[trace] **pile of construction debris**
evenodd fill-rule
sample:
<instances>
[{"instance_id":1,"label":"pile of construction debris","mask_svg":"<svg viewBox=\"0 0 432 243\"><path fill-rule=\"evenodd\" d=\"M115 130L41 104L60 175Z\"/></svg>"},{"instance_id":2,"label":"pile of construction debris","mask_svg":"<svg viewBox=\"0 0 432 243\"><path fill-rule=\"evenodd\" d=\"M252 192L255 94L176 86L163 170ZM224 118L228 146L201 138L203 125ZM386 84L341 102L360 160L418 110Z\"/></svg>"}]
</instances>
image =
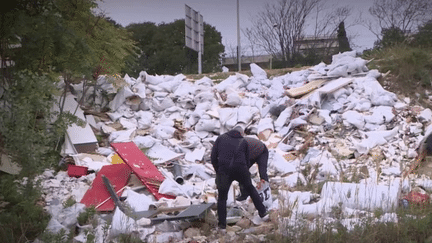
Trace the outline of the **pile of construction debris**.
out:
<instances>
[{"instance_id":1,"label":"pile of construction debris","mask_svg":"<svg viewBox=\"0 0 432 243\"><path fill-rule=\"evenodd\" d=\"M47 230L55 232L79 229L75 241L84 242L89 234L96 235L96 242L114 238L121 234L134 234L145 242L164 242L174 239L180 242L216 242L216 198L215 173L209 160L213 141L221 134L238 125L243 125L248 136L257 137L269 147L268 173L273 194L270 218L260 219L250 200L240 202L234 201L238 190L234 182L228 200L228 241L241 240L248 242L259 242L278 225L282 233L293 232L282 229L299 226L301 221L307 221L312 228L318 219L328 224L339 222L350 230L364 215L373 215L374 210L382 209L384 213L377 221L397 221L394 212L404 198L416 188L432 190L432 181L429 172L413 174L408 170L417 157L416 147L432 130L426 127L431 122L432 112L419 106L412 107L408 98L401 100L394 94L385 90L377 80L382 75L376 70L367 70L367 61L357 57L355 51L334 55L330 65L322 63L311 68L271 78L257 65L251 64L252 77L238 73L217 84L207 77L197 80L189 80L182 74L174 76L152 76L142 71L137 79L127 76L113 83L113 77L101 76L96 85L86 92L82 84L73 85L72 93L66 95L63 110L77 115L85 126L75 124L69 127L63 147L65 158L69 157L68 170L55 173L50 169L40 176L45 195L46 208L52 216ZM80 225L76 219L88 207L93 207L102 213L96 215L94 224ZM257 166L252 166L251 171L253 179L258 181ZM65 202L73 198L77 203L65 209ZM424 190L418 189L419 193L429 198ZM335 207L340 209L336 218ZM311 189L322 187L318 192ZM83 101L80 107L76 101Z\"/></svg>"}]
</instances>

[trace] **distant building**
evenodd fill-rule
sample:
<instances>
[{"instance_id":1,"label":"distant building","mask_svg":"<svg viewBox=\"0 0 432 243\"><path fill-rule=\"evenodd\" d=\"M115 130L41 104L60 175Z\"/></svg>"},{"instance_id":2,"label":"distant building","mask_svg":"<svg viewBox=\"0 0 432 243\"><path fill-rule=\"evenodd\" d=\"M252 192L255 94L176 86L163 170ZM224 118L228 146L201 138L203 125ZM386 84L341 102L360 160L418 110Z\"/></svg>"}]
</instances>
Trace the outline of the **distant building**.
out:
<instances>
[{"instance_id":1,"label":"distant building","mask_svg":"<svg viewBox=\"0 0 432 243\"><path fill-rule=\"evenodd\" d=\"M318 54L321 55L329 55L340 52L339 51L339 44L337 36L306 36L301 39L296 40L295 39L293 43L294 47L294 50L297 50L297 52L304 55L308 53L309 51L313 51Z\"/></svg>"},{"instance_id":2,"label":"distant building","mask_svg":"<svg viewBox=\"0 0 432 243\"><path fill-rule=\"evenodd\" d=\"M242 56L241 59L241 66L242 70L249 70L250 68L250 64L253 63L257 64L259 66L264 69L269 69L272 61L272 55L260 55L258 56ZM222 66L226 66L231 71L237 71L238 69L238 64L237 57L223 57L222 60Z\"/></svg>"}]
</instances>

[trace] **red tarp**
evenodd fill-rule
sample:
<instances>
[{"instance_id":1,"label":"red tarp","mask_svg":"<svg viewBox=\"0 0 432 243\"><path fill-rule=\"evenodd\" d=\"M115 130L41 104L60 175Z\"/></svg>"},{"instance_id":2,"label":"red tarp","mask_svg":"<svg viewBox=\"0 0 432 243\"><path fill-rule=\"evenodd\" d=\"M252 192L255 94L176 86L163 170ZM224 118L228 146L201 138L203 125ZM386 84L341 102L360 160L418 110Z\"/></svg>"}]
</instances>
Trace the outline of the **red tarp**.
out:
<instances>
[{"instance_id":1,"label":"red tarp","mask_svg":"<svg viewBox=\"0 0 432 243\"><path fill-rule=\"evenodd\" d=\"M133 142L126 142L124 143L112 143L111 145L124 162L129 165L133 172L148 189L155 197L157 201L158 200L163 197L170 199L174 199L175 197L171 195L162 194L158 193L158 188L157 184L161 184L165 178L157 168L146 156Z\"/></svg>"},{"instance_id":2,"label":"red tarp","mask_svg":"<svg viewBox=\"0 0 432 243\"><path fill-rule=\"evenodd\" d=\"M120 198L123 190L120 190L127 185L130 176L132 172L129 166L125 164L115 164L113 165L107 165L103 166L101 170L97 174L89 190L88 189L81 201L84 204L88 207L93 206L97 206L103 202L105 202L96 209L98 211L113 211L115 208L114 200L111 197L102 179L102 175L105 175L109 180Z\"/></svg>"}]
</instances>

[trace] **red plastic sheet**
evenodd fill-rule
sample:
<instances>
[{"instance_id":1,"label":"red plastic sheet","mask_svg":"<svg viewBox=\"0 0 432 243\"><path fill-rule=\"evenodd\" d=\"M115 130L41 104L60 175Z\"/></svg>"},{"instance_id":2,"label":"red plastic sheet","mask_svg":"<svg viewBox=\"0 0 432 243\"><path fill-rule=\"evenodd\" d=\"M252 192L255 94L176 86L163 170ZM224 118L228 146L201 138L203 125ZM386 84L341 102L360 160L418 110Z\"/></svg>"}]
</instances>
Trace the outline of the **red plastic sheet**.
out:
<instances>
[{"instance_id":1,"label":"red plastic sheet","mask_svg":"<svg viewBox=\"0 0 432 243\"><path fill-rule=\"evenodd\" d=\"M158 193L158 188L157 184L161 184L165 178L157 168L146 156L133 142L126 142L124 143L112 143L111 145L124 162L129 165L133 172L148 189L155 197L157 201L158 200L163 197L170 199L174 199L175 197L171 195L162 194Z\"/></svg>"},{"instance_id":2,"label":"red plastic sheet","mask_svg":"<svg viewBox=\"0 0 432 243\"><path fill-rule=\"evenodd\" d=\"M412 204L424 207L426 207L426 205L430 203L430 197L429 195L418 192L410 191L407 196L403 197L406 199Z\"/></svg>"},{"instance_id":3,"label":"red plastic sheet","mask_svg":"<svg viewBox=\"0 0 432 243\"><path fill-rule=\"evenodd\" d=\"M84 204L88 207L95 206L97 211L113 211L115 208L115 204L102 180L102 175L105 175L109 180L120 198L123 190L120 189L124 188L127 184L130 176L132 172L129 166L125 164L115 164L113 165L109 165L103 166L101 170L97 174L90 189L89 188L80 202Z\"/></svg>"}]
</instances>

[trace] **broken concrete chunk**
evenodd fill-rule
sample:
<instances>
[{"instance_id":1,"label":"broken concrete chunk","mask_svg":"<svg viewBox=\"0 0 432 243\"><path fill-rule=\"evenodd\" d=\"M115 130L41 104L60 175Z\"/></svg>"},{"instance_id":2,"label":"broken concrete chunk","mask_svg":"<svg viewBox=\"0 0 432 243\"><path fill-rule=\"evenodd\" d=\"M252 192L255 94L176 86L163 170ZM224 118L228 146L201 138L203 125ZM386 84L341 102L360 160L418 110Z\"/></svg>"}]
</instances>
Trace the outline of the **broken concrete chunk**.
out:
<instances>
[{"instance_id":1,"label":"broken concrete chunk","mask_svg":"<svg viewBox=\"0 0 432 243\"><path fill-rule=\"evenodd\" d=\"M320 125L324 122L324 118L317 115L311 114L313 115L310 115L308 119L310 123L312 123L314 125Z\"/></svg>"},{"instance_id":2,"label":"broken concrete chunk","mask_svg":"<svg viewBox=\"0 0 432 243\"><path fill-rule=\"evenodd\" d=\"M5 154L0 154L0 170L9 174L15 175L19 174L22 168L17 164L13 162L9 156Z\"/></svg>"},{"instance_id":3,"label":"broken concrete chunk","mask_svg":"<svg viewBox=\"0 0 432 243\"><path fill-rule=\"evenodd\" d=\"M259 79L257 80L267 79L267 75L265 71L266 70L264 70L256 64L255 63L251 63L250 66L251 72L254 78Z\"/></svg>"},{"instance_id":4,"label":"broken concrete chunk","mask_svg":"<svg viewBox=\"0 0 432 243\"><path fill-rule=\"evenodd\" d=\"M425 122L427 123L431 121L432 117L432 111L428 108L426 109L425 109L419 114L419 118L418 116L420 122Z\"/></svg>"}]
</instances>

